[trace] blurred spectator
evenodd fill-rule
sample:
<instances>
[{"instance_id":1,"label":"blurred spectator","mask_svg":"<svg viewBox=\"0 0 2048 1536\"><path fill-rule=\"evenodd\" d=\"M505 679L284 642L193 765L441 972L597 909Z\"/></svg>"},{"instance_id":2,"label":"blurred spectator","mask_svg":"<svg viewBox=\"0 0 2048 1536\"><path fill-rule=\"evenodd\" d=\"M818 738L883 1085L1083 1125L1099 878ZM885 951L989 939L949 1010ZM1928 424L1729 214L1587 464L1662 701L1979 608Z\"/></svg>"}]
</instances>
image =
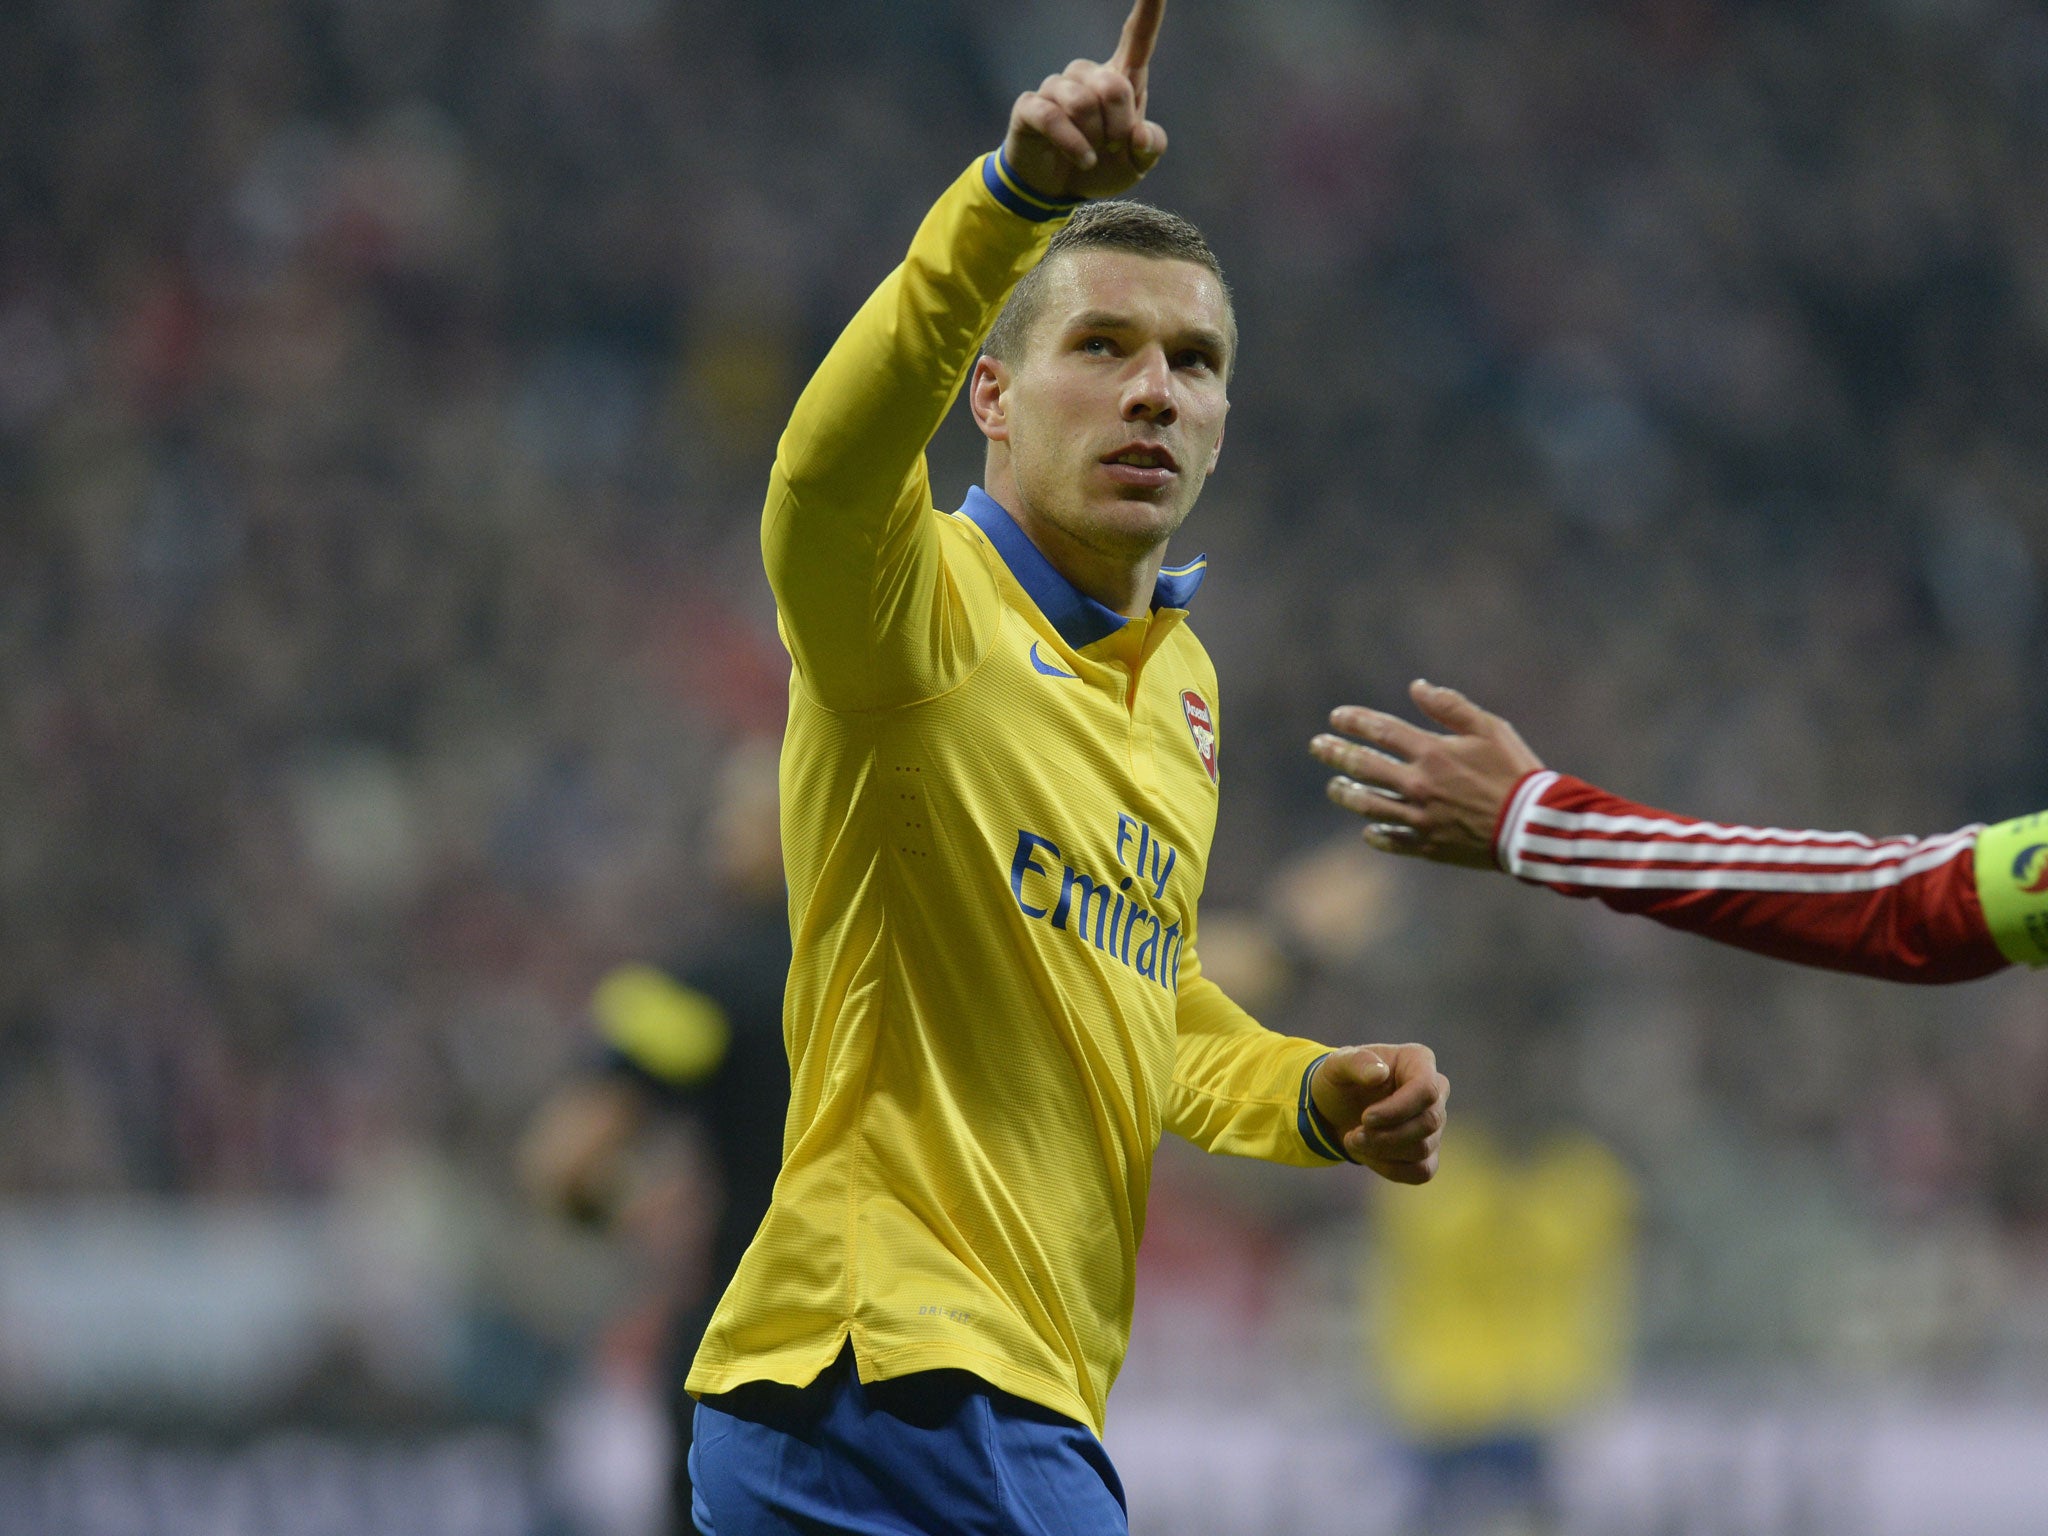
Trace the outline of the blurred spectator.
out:
<instances>
[{"instance_id":1,"label":"blurred spectator","mask_svg":"<svg viewBox=\"0 0 2048 1536\"><path fill-rule=\"evenodd\" d=\"M1416 1455L1420 1496L1410 1529L1432 1536L1532 1536L1558 1528L1548 1455L1551 1436L1622 1390L1633 1334L1635 1184L1617 1158L1582 1133L1546 1137L1516 1156L1471 1126L1444 1171L1450 1180L1440 1200L1373 1200L1373 1254L1364 1290L1370 1365L1380 1394Z\"/></svg>"},{"instance_id":2,"label":"blurred spectator","mask_svg":"<svg viewBox=\"0 0 2048 1536\"><path fill-rule=\"evenodd\" d=\"M609 1223L631 1197L633 1157L649 1118L663 1111L687 1114L700 1126L715 1178L714 1219L695 1222L706 1241L700 1263L685 1265L671 1292L662 1391L672 1428L669 1529L683 1536L692 1531L689 1457L694 1403L683 1386L710 1317L765 1215L780 1167L789 1091L781 1008L791 949L778 820L776 746L763 741L734 751L719 776L711 834L714 868L725 906L718 936L700 952L671 964L667 973L642 963L615 968L598 986L591 1007L603 1050L599 1065L556 1088L537 1110L520 1149L523 1179L533 1196L579 1221Z\"/></svg>"}]
</instances>

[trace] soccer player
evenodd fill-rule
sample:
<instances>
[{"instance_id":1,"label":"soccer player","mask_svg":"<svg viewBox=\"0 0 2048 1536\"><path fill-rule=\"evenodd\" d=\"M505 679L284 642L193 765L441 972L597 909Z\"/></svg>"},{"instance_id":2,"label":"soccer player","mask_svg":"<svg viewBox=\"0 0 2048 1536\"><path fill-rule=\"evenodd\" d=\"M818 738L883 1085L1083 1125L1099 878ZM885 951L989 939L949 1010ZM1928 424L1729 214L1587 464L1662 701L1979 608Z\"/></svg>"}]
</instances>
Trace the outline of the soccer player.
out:
<instances>
[{"instance_id":1,"label":"soccer player","mask_svg":"<svg viewBox=\"0 0 2048 1536\"><path fill-rule=\"evenodd\" d=\"M1312 754L1340 774L1327 786L1330 799L1367 819L1366 840L1378 849L1452 864L1498 869L1536 884L1775 958L1902 982L1941 983L1975 979L2015 963L2048 964L2048 812L1930 837L1873 838L1857 833L1726 826L1652 809L1543 766L1512 726L1454 691L1418 680L1409 688L1414 703L1444 732L1429 731L1380 711L1350 705L1331 712L1332 732L1313 738Z\"/></svg>"},{"instance_id":2,"label":"soccer player","mask_svg":"<svg viewBox=\"0 0 2048 1536\"><path fill-rule=\"evenodd\" d=\"M782 1171L767 1215L710 1325L687 1384L700 1397L693 1458L699 1527L709 1534L962 1532L1102 1536L1127 1530L1121 1490L1097 1436L1127 1341L1152 1154L1167 1129L1211 1150L1313 1166L1353 1160L1407 1184L1433 1175L1448 1086L1423 1046L1327 1047L1265 1031L1201 974L1198 911L1217 806L1220 720L1214 670L1186 620L1205 562L1164 560L1221 448L1235 324L1214 256L1184 220L1111 197L1132 187L1164 153L1166 133L1147 118L1147 70L1164 4L1138 0L1109 63L1077 61L1016 101L1001 149L974 162L933 207L903 261L859 311L802 394L774 462L762 526L765 558L793 671L780 781L794 943L784 1027L793 1081ZM934 511L923 450L964 383L986 444L986 481L954 515Z\"/></svg>"},{"instance_id":3,"label":"soccer player","mask_svg":"<svg viewBox=\"0 0 2048 1536\"><path fill-rule=\"evenodd\" d=\"M629 1191L631 1162L653 1120L681 1115L697 1125L717 1176L717 1198L701 1290L679 1297L664 1348L664 1400L675 1430L670 1480L670 1532L694 1530L687 1458L695 1406L683 1383L717 1298L730 1280L770 1201L781 1158L780 1131L790 1099L780 1026L791 946L770 746L750 742L731 754L718 776L707 835L721 918L717 941L660 968L642 963L619 966L599 981L590 1008L600 1048L587 1068L559 1086L537 1107L520 1147L521 1180L537 1201L578 1221L600 1226L612 1220Z\"/></svg>"}]
</instances>

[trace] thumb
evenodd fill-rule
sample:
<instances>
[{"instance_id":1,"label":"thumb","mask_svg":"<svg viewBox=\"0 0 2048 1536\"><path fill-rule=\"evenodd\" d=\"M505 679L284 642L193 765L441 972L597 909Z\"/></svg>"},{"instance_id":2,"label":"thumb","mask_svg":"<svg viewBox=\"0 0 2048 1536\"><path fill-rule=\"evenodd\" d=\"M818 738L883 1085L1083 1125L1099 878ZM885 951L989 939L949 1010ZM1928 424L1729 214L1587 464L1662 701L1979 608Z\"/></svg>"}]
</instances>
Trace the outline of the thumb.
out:
<instances>
[{"instance_id":1,"label":"thumb","mask_svg":"<svg viewBox=\"0 0 2048 1536\"><path fill-rule=\"evenodd\" d=\"M1130 142L1131 154L1141 170L1149 170L1165 153L1167 142L1166 130L1158 124L1148 120L1140 123L1133 132Z\"/></svg>"},{"instance_id":2,"label":"thumb","mask_svg":"<svg viewBox=\"0 0 2048 1536\"><path fill-rule=\"evenodd\" d=\"M1384 1083L1391 1073L1388 1064L1369 1047L1359 1046L1334 1051L1323 1066L1331 1086L1375 1087Z\"/></svg>"},{"instance_id":3,"label":"thumb","mask_svg":"<svg viewBox=\"0 0 2048 1536\"><path fill-rule=\"evenodd\" d=\"M1430 719L1460 734L1477 734L1487 718L1486 712L1457 690L1434 684L1418 678L1410 684L1409 692L1414 702Z\"/></svg>"}]
</instances>

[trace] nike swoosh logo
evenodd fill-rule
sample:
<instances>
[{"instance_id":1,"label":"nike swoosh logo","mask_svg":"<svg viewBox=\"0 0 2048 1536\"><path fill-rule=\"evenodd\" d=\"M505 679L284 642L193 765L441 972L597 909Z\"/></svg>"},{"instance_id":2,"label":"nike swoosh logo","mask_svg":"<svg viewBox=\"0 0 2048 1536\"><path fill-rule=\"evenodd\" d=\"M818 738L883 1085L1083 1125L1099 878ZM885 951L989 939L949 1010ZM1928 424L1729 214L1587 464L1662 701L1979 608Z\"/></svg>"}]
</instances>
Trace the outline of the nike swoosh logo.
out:
<instances>
[{"instance_id":1,"label":"nike swoosh logo","mask_svg":"<svg viewBox=\"0 0 2048 1536\"><path fill-rule=\"evenodd\" d=\"M1039 654L1038 642L1034 641L1030 649L1030 660L1035 670L1041 674L1049 676L1073 679L1077 677L1077 674L1066 671L1044 660Z\"/></svg>"}]
</instances>

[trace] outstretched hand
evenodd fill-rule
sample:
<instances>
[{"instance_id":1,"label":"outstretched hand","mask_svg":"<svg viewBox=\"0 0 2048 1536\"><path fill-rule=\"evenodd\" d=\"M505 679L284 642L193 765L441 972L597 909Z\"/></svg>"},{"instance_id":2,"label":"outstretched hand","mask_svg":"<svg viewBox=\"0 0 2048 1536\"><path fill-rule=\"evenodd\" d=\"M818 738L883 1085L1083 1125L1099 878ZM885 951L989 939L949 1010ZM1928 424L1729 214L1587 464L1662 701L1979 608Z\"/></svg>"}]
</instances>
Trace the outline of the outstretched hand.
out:
<instances>
[{"instance_id":1,"label":"outstretched hand","mask_svg":"<svg viewBox=\"0 0 2048 1536\"><path fill-rule=\"evenodd\" d=\"M1411 1184L1426 1183L1436 1172L1449 1092L1449 1080L1437 1070L1433 1053L1427 1046L1412 1044L1360 1046L1332 1052L1319 1063L1309 1084L1316 1111L1337 1135L1347 1155L1390 1181Z\"/></svg>"},{"instance_id":2,"label":"outstretched hand","mask_svg":"<svg viewBox=\"0 0 2048 1536\"><path fill-rule=\"evenodd\" d=\"M1149 65L1165 10L1165 0L1135 0L1115 52L1106 64L1078 58L1058 75L1048 76L1038 89L1021 95L1014 106L1003 149L1011 171L1029 190L1050 198L1098 198L1114 196L1136 184L1157 162L1166 149L1166 131L1146 118Z\"/></svg>"},{"instance_id":3,"label":"outstretched hand","mask_svg":"<svg viewBox=\"0 0 2048 1536\"><path fill-rule=\"evenodd\" d=\"M1314 757L1341 774L1327 785L1328 798L1366 819L1365 840L1379 850L1471 867L1498 868L1493 840L1502 810L1516 783L1527 773L1543 766L1509 722L1480 708L1457 691L1416 680L1408 691L1419 709L1448 733L1431 732L1382 712L1355 706L1338 707L1329 717L1338 734L1317 735L1309 746Z\"/></svg>"}]
</instances>

